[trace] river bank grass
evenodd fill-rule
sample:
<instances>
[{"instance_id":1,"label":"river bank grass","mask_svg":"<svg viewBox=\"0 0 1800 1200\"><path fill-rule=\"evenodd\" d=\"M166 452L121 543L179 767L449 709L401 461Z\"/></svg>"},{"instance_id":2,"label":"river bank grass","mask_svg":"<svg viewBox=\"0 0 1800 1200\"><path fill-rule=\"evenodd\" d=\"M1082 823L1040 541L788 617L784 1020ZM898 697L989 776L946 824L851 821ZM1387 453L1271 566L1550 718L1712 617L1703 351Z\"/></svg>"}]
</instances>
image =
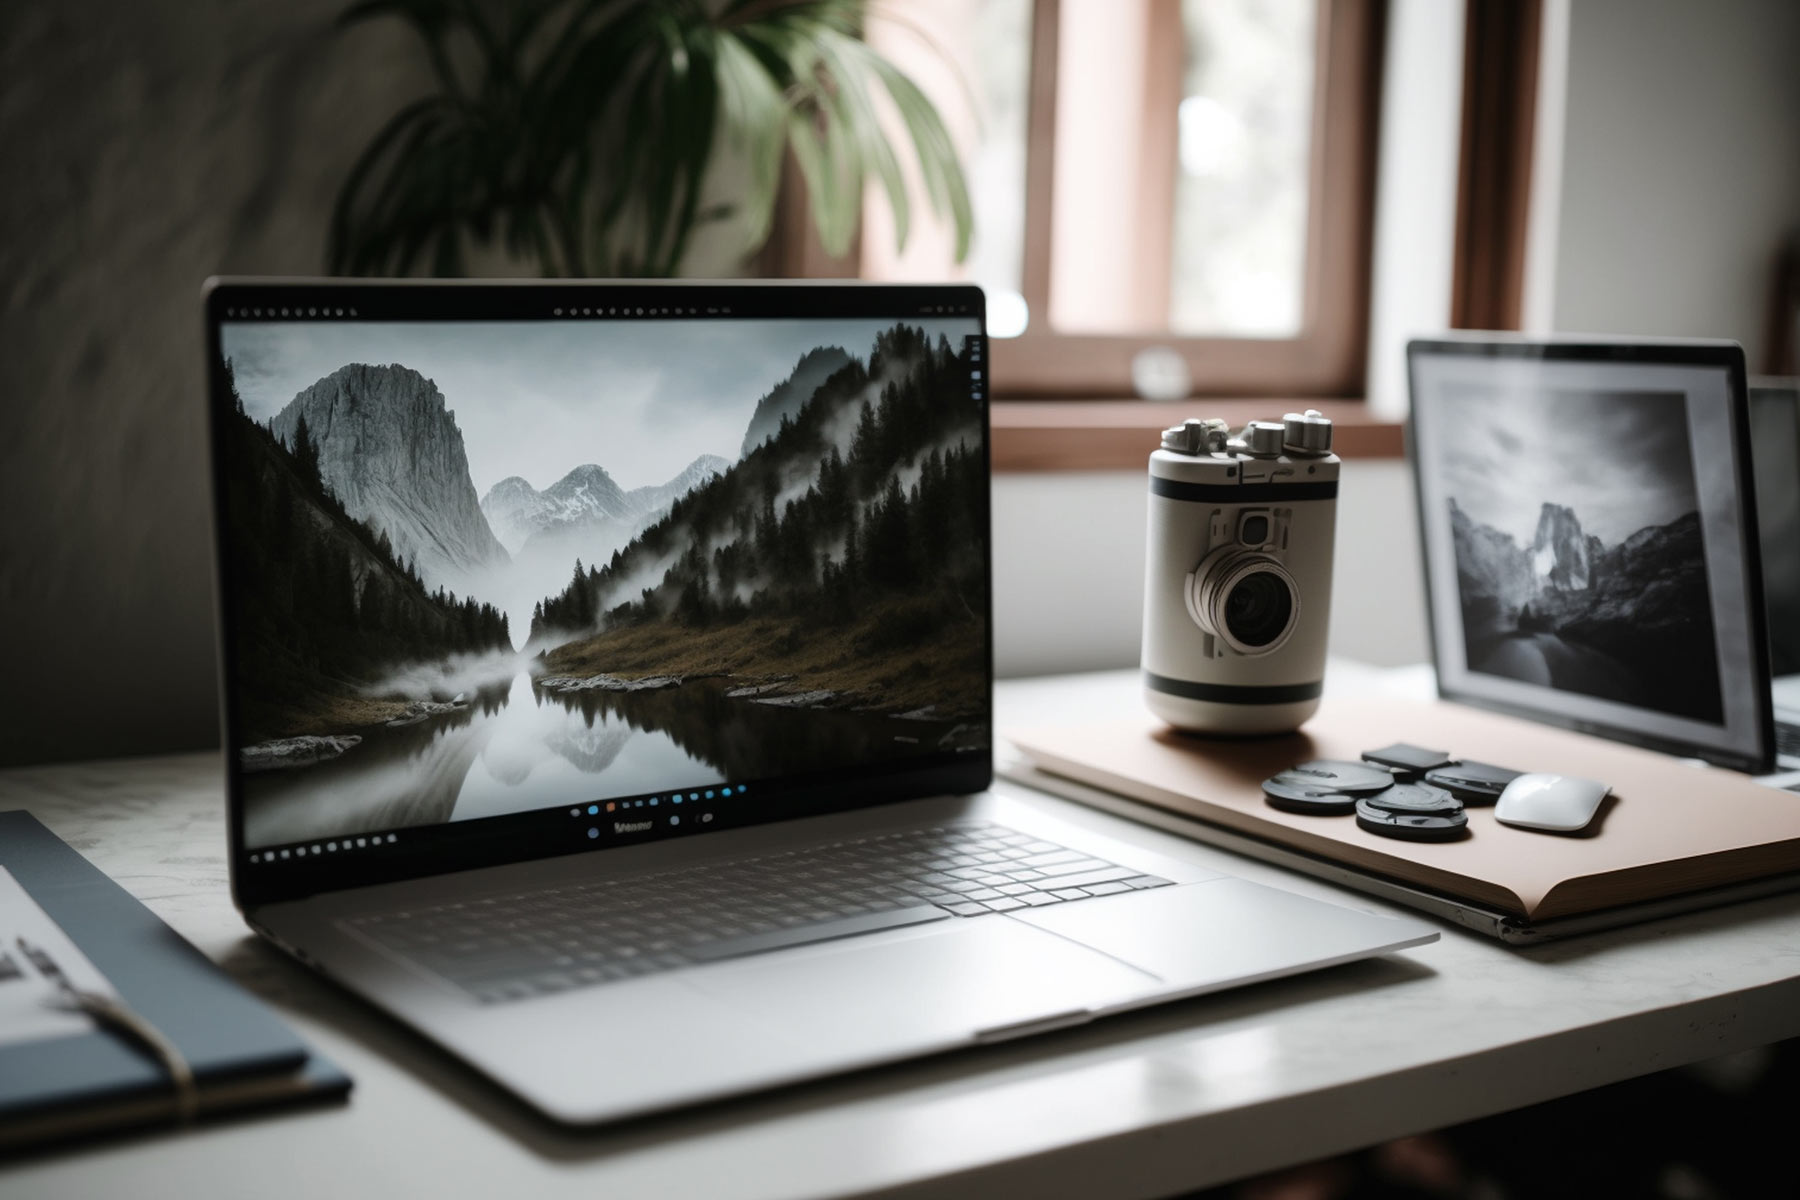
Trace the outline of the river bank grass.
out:
<instances>
[{"instance_id":1,"label":"river bank grass","mask_svg":"<svg viewBox=\"0 0 1800 1200\"><path fill-rule=\"evenodd\" d=\"M251 743L307 735L331 735L354 732L397 718L406 711L408 703L406 699L372 698L348 691L339 693L315 689L284 697L284 702L260 702L247 699L240 706L238 715L244 742Z\"/></svg>"},{"instance_id":2,"label":"river bank grass","mask_svg":"<svg viewBox=\"0 0 1800 1200\"><path fill-rule=\"evenodd\" d=\"M554 648L541 655L543 675L583 677L606 674L628 679L661 675L728 677L742 685L773 685L758 698L824 691L834 693L829 705L896 715L926 709L940 719L978 719L986 715L988 648L977 621L921 621L917 605L897 600L864 613L846 626L823 626L798 617L753 617L733 624L695 628L670 620L616 628Z\"/></svg>"}]
</instances>

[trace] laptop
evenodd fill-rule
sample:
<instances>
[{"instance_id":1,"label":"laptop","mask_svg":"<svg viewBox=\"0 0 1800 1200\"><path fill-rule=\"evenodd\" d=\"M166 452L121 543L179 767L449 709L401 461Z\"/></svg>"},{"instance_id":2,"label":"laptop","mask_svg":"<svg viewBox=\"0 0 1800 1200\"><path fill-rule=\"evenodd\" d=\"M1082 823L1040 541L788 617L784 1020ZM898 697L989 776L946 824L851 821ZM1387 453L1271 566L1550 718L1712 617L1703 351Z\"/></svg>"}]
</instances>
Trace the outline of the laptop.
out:
<instances>
[{"instance_id":1,"label":"laptop","mask_svg":"<svg viewBox=\"0 0 1800 1200\"><path fill-rule=\"evenodd\" d=\"M1071 1025L1144 1006L1435 941L1431 926L1344 909L1232 878L988 791L993 775L987 357L982 294L976 287L814 284L369 283L221 280L206 288L233 898L254 928L296 958L407 1023L558 1121L599 1122Z\"/></svg>"},{"instance_id":2,"label":"laptop","mask_svg":"<svg viewBox=\"0 0 1800 1200\"><path fill-rule=\"evenodd\" d=\"M1749 393L1756 498L1770 648L1778 765L1785 770L1800 768L1800 385L1793 380L1752 383Z\"/></svg>"}]
</instances>

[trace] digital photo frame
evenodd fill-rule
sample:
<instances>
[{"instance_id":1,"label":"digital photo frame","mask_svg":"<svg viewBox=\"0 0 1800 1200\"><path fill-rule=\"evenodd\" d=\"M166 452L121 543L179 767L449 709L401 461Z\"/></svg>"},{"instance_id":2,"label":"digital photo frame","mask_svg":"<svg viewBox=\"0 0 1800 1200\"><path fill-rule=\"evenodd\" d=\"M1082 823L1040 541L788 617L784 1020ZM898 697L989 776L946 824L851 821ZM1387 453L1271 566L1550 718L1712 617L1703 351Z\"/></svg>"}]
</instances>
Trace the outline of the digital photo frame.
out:
<instances>
[{"instance_id":1,"label":"digital photo frame","mask_svg":"<svg viewBox=\"0 0 1800 1200\"><path fill-rule=\"evenodd\" d=\"M1434 659L1440 696L1750 772L1768 771L1775 746L1752 475L1745 370L1741 346L1723 341L1534 340L1502 335L1473 335L1409 343L1410 418L1408 444L1417 492Z\"/></svg>"}]
</instances>

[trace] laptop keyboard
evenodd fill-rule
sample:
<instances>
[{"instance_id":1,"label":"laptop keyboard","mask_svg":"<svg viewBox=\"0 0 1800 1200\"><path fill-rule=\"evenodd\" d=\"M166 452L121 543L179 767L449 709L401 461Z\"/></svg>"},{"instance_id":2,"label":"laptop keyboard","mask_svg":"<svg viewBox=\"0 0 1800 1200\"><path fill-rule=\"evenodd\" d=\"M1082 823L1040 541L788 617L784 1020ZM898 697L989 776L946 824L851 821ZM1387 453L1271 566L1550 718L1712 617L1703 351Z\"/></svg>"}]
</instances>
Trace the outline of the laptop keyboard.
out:
<instances>
[{"instance_id":1,"label":"laptop keyboard","mask_svg":"<svg viewBox=\"0 0 1800 1200\"><path fill-rule=\"evenodd\" d=\"M1785 723L1777 721L1775 725L1776 745L1778 754L1785 756L1800 757L1800 724Z\"/></svg>"},{"instance_id":2,"label":"laptop keyboard","mask_svg":"<svg viewBox=\"0 0 1800 1200\"><path fill-rule=\"evenodd\" d=\"M900 831L714 864L612 880L589 881L346 920L343 925L367 940L457 985L483 1003L500 1003L790 946L938 920L1008 912L1167 885L1171 883L996 824L960 824Z\"/></svg>"}]
</instances>

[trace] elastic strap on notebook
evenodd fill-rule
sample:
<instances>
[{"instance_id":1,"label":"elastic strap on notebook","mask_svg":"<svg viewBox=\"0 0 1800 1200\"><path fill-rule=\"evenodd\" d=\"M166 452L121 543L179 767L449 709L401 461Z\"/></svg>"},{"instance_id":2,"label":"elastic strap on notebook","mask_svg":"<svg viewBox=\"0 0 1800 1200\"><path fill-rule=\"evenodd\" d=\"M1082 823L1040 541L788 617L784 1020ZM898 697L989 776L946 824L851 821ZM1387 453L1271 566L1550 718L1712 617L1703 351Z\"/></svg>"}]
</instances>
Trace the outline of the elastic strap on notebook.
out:
<instances>
[{"instance_id":1,"label":"elastic strap on notebook","mask_svg":"<svg viewBox=\"0 0 1800 1200\"><path fill-rule=\"evenodd\" d=\"M20 937L15 939L17 947L44 978L56 986L65 1004L92 1017L103 1025L126 1036L146 1048L157 1058L173 1087L174 1118L181 1125L191 1124L198 1115L199 1099L197 1082L191 1066L175 1044L150 1021L123 1003L105 995L77 988L49 953Z\"/></svg>"},{"instance_id":2,"label":"elastic strap on notebook","mask_svg":"<svg viewBox=\"0 0 1800 1200\"><path fill-rule=\"evenodd\" d=\"M71 991L68 995L80 1009L110 1027L131 1037L153 1053L159 1061L173 1086L174 1117L179 1125L191 1124L198 1116L199 1098L197 1082L191 1067L176 1045L154 1025L135 1011L108 997L89 992Z\"/></svg>"}]
</instances>

